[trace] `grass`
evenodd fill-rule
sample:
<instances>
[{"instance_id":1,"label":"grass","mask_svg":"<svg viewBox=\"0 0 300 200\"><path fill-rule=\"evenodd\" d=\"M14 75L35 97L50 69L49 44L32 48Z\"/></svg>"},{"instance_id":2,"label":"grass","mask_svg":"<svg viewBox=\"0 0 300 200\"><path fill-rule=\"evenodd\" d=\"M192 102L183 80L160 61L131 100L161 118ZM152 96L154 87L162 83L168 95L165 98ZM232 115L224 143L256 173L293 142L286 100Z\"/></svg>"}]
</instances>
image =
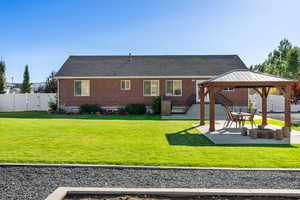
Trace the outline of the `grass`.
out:
<instances>
[{"instance_id":1,"label":"grass","mask_svg":"<svg viewBox=\"0 0 300 200\"><path fill-rule=\"evenodd\" d=\"M268 123L275 125L282 126L284 126L284 122L283 121L275 120L268 120ZM292 129L299 131L300 131L300 126L295 124L292 124ZM257 123L260 124L261 124L261 120L257 120Z\"/></svg>"},{"instance_id":2,"label":"grass","mask_svg":"<svg viewBox=\"0 0 300 200\"><path fill-rule=\"evenodd\" d=\"M0 162L41 163L90 163L136 165L191 166L214 167L278 167L289 168L300 167L300 145L245 145L223 146L214 145L204 136L191 126L199 121L187 120L160 120L160 117L154 115L130 116L72 115L56 115L43 112L0 112ZM283 123L278 121L269 121L269 123Z\"/></svg>"}]
</instances>

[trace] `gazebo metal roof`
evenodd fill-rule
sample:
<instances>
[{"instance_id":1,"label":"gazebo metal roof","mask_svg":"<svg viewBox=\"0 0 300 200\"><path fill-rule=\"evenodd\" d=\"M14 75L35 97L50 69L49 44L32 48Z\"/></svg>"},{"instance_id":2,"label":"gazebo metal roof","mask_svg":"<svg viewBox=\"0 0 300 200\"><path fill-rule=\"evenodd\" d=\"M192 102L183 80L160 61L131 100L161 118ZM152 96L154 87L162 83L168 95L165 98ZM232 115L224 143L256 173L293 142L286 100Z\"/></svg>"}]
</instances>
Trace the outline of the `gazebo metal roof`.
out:
<instances>
[{"instance_id":1,"label":"gazebo metal roof","mask_svg":"<svg viewBox=\"0 0 300 200\"><path fill-rule=\"evenodd\" d=\"M210 105L210 110L209 108L210 116L210 130L213 131L215 130L215 99L221 91L225 88L254 88L258 92L262 99L262 125L267 125L267 97L271 87L275 87L279 89L285 96L285 127L291 127L291 119L290 114L291 110L290 106L291 102L291 89L292 85L296 83L296 81L268 74L258 72L254 72L247 69L240 69L227 72L209 80L203 82L199 84L200 110L200 124L204 126L204 111L205 113L204 104L204 97L209 93ZM207 89L205 93L205 88ZM258 89L261 88L261 90Z\"/></svg>"},{"instance_id":2,"label":"gazebo metal roof","mask_svg":"<svg viewBox=\"0 0 300 200\"><path fill-rule=\"evenodd\" d=\"M254 72L247 69L238 69L236 70L232 70L223 74L219 75L214 78L211 79L204 82L203 83L203 84L208 83L214 83L227 82L225 83L234 82L289 82L294 80L284 78L277 76L269 74L257 72Z\"/></svg>"}]
</instances>

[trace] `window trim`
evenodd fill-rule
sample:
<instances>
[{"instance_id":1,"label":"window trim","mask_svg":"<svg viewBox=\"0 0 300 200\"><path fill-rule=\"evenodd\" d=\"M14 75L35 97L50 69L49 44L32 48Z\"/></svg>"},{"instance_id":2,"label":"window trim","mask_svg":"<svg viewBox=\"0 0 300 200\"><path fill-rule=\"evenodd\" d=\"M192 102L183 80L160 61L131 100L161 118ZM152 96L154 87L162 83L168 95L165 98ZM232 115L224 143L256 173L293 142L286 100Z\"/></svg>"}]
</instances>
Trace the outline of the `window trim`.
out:
<instances>
[{"instance_id":1,"label":"window trim","mask_svg":"<svg viewBox=\"0 0 300 200\"><path fill-rule=\"evenodd\" d=\"M159 80L143 80L143 96L150 97L155 97L160 96L160 84ZM152 81L157 81L158 83L158 94L156 95L152 95ZM150 95L145 95L145 81L150 81Z\"/></svg>"},{"instance_id":2,"label":"window trim","mask_svg":"<svg viewBox=\"0 0 300 200\"><path fill-rule=\"evenodd\" d=\"M178 96L182 96L182 80L166 80L165 83L165 95L168 96L176 96L174 97ZM174 81L180 81L181 85L181 94L180 95L176 95L174 92ZM172 81L172 88L173 86L172 91L172 95L168 94L167 93L167 83L168 81Z\"/></svg>"},{"instance_id":3,"label":"window trim","mask_svg":"<svg viewBox=\"0 0 300 200\"><path fill-rule=\"evenodd\" d=\"M124 91L131 90L131 80L120 80L120 90ZM127 89L126 87L126 81L130 82L129 83L129 87ZM122 88L122 81L124 81L125 83L125 88Z\"/></svg>"},{"instance_id":4,"label":"window trim","mask_svg":"<svg viewBox=\"0 0 300 200\"><path fill-rule=\"evenodd\" d=\"M74 96L77 97L89 97L90 95L90 80L74 80ZM89 88L88 95L76 95L76 82L82 82L83 81L88 81Z\"/></svg>"}]
</instances>

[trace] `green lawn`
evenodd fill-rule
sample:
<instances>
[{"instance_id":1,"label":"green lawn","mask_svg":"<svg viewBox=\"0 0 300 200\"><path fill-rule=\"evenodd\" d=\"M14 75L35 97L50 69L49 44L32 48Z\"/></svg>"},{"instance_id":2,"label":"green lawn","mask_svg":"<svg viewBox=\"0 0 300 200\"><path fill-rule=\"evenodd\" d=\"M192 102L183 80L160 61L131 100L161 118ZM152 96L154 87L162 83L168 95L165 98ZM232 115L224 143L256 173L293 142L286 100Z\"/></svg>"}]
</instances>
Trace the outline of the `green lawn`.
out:
<instances>
[{"instance_id":1,"label":"green lawn","mask_svg":"<svg viewBox=\"0 0 300 200\"><path fill-rule=\"evenodd\" d=\"M197 121L185 120L160 120L159 116L148 115L138 116L126 116L72 115L56 115L43 112L0 112L0 162L45 163L90 163L136 165L194 166L211 167L300 167L300 145L246 146L220 146L214 145L205 137L192 127ZM271 123L282 123L277 121L271 121Z\"/></svg>"}]
</instances>

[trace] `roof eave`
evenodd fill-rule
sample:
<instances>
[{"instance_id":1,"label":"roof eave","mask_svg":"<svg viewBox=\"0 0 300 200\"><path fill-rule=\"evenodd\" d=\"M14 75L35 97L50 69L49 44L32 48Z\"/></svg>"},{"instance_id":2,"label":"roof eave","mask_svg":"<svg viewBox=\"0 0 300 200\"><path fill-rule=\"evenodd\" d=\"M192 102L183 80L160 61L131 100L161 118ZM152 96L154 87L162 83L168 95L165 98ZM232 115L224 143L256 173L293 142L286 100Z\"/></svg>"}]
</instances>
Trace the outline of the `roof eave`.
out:
<instances>
[{"instance_id":1,"label":"roof eave","mask_svg":"<svg viewBox=\"0 0 300 200\"><path fill-rule=\"evenodd\" d=\"M55 76L55 79L120 79L124 78L133 79L150 78L193 78L210 79L216 76Z\"/></svg>"},{"instance_id":2,"label":"roof eave","mask_svg":"<svg viewBox=\"0 0 300 200\"><path fill-rule=\"evenodd\" d=\"M209 86L222 87L249 87L247 88L256 87L272 87L290 85L295 84L298 82L296 81L263 81L245 82L211 82L207 81L207 82L200 83L199 85L209 87Z\"/></svg>"}]
</instances>

